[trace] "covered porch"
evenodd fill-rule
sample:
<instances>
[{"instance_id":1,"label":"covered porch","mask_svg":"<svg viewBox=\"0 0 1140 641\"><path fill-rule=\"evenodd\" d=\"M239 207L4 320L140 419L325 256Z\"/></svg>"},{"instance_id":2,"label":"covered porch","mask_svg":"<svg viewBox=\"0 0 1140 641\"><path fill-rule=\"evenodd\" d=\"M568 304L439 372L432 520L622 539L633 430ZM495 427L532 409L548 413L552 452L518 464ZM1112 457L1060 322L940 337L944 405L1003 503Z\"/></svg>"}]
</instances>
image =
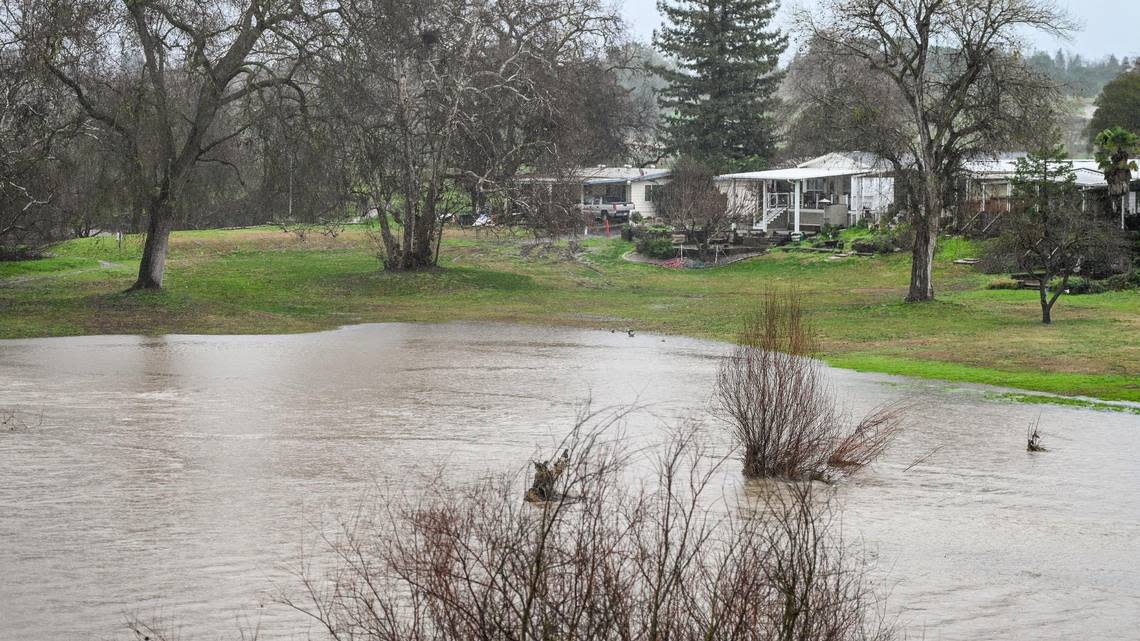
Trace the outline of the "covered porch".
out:
<instances>
[{"instance_id":1,"label":"covered porch","mask_svg":"<svg viewBox=\"0 0 1140 641\"><path fill-rule=\"evenodd\" d=\"M755 230L764 232L786 230L797 235L807 231L817 231L825 225L840 227L852 224L853 209L852 192L853 178L867 172L863 170L798 167L792 168L722 175L717 180L728 199L728 206L734 218Z\"/></svg>"},{"instance_id":2,"label":"covered porch","mask_svg":"<svg viewBox=\"0 0 1140 641\"><path fill-rule=\"evenodd\" d=\"M596 178L582 182L579 191L580 195L579 204L601 204L624 203L631 201L630 181L623 178Z\"/></svg>"}]
</instances>

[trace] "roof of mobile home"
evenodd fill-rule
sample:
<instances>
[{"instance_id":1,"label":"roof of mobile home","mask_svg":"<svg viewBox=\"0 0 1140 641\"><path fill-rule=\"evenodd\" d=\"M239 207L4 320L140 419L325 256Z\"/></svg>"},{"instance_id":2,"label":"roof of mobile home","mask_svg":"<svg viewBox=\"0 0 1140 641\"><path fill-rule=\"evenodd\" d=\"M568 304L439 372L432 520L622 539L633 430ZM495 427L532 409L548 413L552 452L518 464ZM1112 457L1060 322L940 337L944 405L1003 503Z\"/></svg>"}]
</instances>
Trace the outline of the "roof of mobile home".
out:
<instances>
[{"instance_id":1,"label":"roof of mobile home","mask_svg":"<svg viewBox=\"0 0 1140 641\"><path fill-rule=\"evenodd\" d=\"M844 169L832 169L805 167L795 167L791 168L729 174L717 176L717 180L773 180L796 181L818 178L858 175L868 173L867 169L848 168Z\"/></svg>"},{"instance_id":2,"label":"roof of mobile home","mask_svg":"<svg viewBox=\"0 0 1140 641\"><path fill-rule=\"evenodd\" d=\"M532 174L521 177L524 181L539 182L552 182L569 179L579 181L587 185L614 184L623 184L629 182L653 181L667 178L672 174L671 170L652 167L645 168L625 166L611 167L603 166L577 168L567 175L561 176L538 174Z\"/></svg>"}]
</instances>

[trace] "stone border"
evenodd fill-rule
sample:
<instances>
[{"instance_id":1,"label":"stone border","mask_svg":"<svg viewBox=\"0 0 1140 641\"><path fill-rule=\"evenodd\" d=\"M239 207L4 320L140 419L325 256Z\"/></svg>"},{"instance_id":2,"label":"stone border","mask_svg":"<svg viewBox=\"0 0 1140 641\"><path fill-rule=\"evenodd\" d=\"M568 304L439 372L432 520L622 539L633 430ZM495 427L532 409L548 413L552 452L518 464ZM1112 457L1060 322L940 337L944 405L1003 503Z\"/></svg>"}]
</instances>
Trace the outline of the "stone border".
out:
<instances>
[{"instance_id":1,"label":"stone border","mask_svg":"<svg viewBox=\"0 0 1140 641\"><path fill-rule=\"evenodd\" d=\"M631 250L622 255L622 259L633 263L651 265L659 267L665 267L665 263L675 259L656 259L647 257L639 254L635 250ZM736 255L720 261L716 263L706 263L705 267L699 268L683 268L686 269L711 269L726 266L734 263L764 255L768 251L763 251Z\"/></svg>"}]
</instances>

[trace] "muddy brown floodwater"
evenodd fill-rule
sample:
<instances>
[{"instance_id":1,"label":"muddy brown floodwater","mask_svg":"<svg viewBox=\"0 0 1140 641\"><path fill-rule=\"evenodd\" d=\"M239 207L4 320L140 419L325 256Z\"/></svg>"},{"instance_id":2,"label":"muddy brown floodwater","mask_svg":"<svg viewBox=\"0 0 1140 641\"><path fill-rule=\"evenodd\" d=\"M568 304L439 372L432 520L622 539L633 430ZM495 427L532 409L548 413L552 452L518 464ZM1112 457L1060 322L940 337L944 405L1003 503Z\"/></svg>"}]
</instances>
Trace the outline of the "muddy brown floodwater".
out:
<instances>
[{"instance_id":1,"label":"muddy brown floodwater","mask_svg":"<svg viewBox=\"0 0 1140 641\"><path fill-rule=\"evenodd\" d=\"M307 622L274 602L274 589L290 589L289 562L326 517L345 511L376 485L408 487L436 471L455 479L523 466L537 447L548 447L566 431L581 400L591 394L596 406L640 402L648 409L629 418L625 436L638 446L661 442L664 424L704 412L723 344L649 335L481 324L414 325L382 323L313 334L277 336L118 336L0 341L0 414L16 413L29 427L0 433L0 640L122 639L127 616L169 621L185 639L237 639L239 626L260 623L262 639L303 638ZM983 389L830 370L836 394L852 412L903 397L919 402L910 425L883 460L846 482L840 491L844 532L873 558L878 587L912 639L1137 639L1140 620L1140 415L989 401ZM1039 417L1049 453L1030 454L1024 451L1025 427Z\"/></svg>"}]
</instances>

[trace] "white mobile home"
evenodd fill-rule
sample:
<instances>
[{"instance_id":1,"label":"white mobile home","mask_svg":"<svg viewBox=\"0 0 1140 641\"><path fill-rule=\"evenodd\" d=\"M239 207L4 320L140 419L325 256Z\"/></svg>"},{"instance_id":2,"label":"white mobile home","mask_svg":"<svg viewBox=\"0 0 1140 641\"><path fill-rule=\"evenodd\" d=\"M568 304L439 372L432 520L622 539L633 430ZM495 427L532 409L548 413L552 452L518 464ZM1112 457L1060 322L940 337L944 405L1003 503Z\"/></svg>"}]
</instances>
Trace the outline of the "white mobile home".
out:
<instances>
[{"instance_id":1,"label":"white mobile home","mask_svg":"<svg viewBox=\"0 0 1140 641\"><path fill-rule=\"evenodd\" d=\"M721 175L716 179L728 197L729 206L737 217L749 220L753 229L759 231L787 231L797 233L807 230L815 231L824 226L850 226L863 217L879 218L894 201L893 180L884 162L870 154L843 154L833 153L813 159L790 168Z\"/></svg>"},{"instance_id":2,"label":"white mobile home","mask_svg":"<svg viewBox=\"0 0 1140 641\"><path fill-rule=\"evenodd\" d=\"M656 213L654 205L654 190L668 182L672 172L654 167L642 168L627 166L621 167L610 167L602 166L581 169L575 172L580 182L580 203L585 206L605 206L617 204L627 204L631 212L635 211L647 218L653 218Z\"/></svg>"},{"instance_id":3,"label":"white mobile home","mask_svg":"<svg viewBox=\"0 0 1140 641\"><path fill-rule=\"evenodd\" d=\"M1022 152L1004 154L996 158L971 161L964 164L964 176L961 231L985 233L1012 207L1013 182L1017 172L1017 161L1027 155ZM1076 186L1082 193L1085 208L1104 197L1108 184L1097 162L1091 159L1066 159L1072 167ZM1124 226L1123 215L1140 211L1140 172L1134 171L1132 185L1128 194L1122 197L1120 225Z\"/></svg>"}]
</instances>

